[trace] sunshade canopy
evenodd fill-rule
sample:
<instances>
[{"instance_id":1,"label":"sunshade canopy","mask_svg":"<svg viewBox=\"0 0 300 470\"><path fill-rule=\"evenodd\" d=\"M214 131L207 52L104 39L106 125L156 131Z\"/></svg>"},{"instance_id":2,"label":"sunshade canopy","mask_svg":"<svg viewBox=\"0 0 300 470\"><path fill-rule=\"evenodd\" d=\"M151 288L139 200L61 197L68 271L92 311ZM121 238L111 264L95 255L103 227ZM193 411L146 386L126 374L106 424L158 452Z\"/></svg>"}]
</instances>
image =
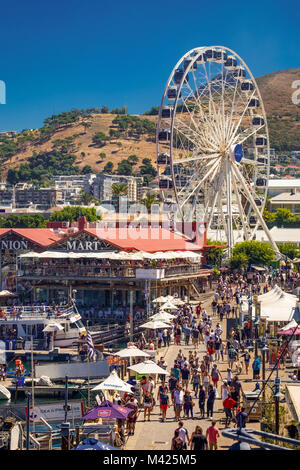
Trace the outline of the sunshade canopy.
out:
<instances>
[{"instance_id":1,"label":"sunshade canopy","mask_svg":"<svg viewBox=\"0 0 300 470\"><path fill-rule=\"evenodd\" d=\"M116 371L112 371L112 372L109 377L108 377L102 382L93 388L92 391L101 390L116 390L126 392L131 392L131 387L127 383L120 379Z\"/></svg>"},{"instance_id":2,"label":"sunshade canopy","mask_svg":"<svg viewBox=\"0 0 300 470\"><path fill-rule=\"evenodd\" d=\"M128 367L128 369L132 370L140 374L159 374L170 375L166 370L157 365L154 361L148 360L144 361L144 362Z\"/></svg>"}]
</instances>

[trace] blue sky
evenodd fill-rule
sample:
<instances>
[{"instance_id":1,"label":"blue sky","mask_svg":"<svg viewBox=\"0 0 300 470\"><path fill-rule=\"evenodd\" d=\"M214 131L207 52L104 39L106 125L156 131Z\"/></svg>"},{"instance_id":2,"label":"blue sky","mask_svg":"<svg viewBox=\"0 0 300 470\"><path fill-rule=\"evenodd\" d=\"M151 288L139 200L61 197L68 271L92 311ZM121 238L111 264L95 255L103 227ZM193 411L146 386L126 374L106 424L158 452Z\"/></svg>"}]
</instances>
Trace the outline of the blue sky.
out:
<instances>
[{"instance_id":1,"label":"blue sky","mask_svg":"<svg viewBox=\"0 0 300 470\"><path fill-rule=\"evenodd\" d=\"M232 48L244 59L256 77L278 70L299 67L299 2L278 0L215 2L164 0L131 0L127 1L79 0L53 0L49 2L16 0L10 3L2 3L0 29L1 51L0 79L6 83L6 104L0 104L0 130L17 130L40 127L46 117L74 107L78 108L99 107L104 104L112 107L127 106L130 113L142 113L154 105L159 104L165 83L171 70L179 58L186 52L196 46L223 45Z\"/></svg>"}]
</instances>

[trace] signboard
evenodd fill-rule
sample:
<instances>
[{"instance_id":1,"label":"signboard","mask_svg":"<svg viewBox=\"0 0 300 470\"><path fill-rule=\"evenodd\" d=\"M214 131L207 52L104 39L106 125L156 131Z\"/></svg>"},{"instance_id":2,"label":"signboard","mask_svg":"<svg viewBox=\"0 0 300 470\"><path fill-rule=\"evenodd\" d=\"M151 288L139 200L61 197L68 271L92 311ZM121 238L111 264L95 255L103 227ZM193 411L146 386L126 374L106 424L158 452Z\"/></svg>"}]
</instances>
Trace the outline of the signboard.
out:
<instances>
[{"instance_id":1,"label":"signboard","mask_svg":"<svg viewBox=\"0 0 300 470\"><path fill-rule=\"evenodd\" d=\"M105 377L105 378L109 376L109 365L107 361L98 361L96 362L90 362L88 366L88 362L66 363L54 363L37 365L35 369L37 379L45 375L52 379L61 379L67 376L70 378L86 378L89 372L91 378L98 378Z\"/></svg>"},{"instance_id":2,"label":"signboard","mask_svg":"<svg viewBox=\"0 0 300 470\"><path fill-rule=\"evenodd\" d=\"M41 421L41 418L43 418L48 422L63 422L65 418L64 402L61 403L51 404L35 406L36 407L30 407L30 413L29 417L31 423L36 422L36 423ZM83 402L72 402L70 411L68 411L68 419L81 419L84 413L83 406ZM26 417L27 415L28 409L26 406Z\"/></svg>"},{"instance_id":3,"label":"signboard","mask_svg":"<svg viewBox=\"0 0 300 470\"><path fill-rule=\"evenodd\" d=\"M136 270L136 279L152 280L163 279L165 274L165 270L163 269L143 269L139 268L137 269Z\"/></svg>"}]
</instances>

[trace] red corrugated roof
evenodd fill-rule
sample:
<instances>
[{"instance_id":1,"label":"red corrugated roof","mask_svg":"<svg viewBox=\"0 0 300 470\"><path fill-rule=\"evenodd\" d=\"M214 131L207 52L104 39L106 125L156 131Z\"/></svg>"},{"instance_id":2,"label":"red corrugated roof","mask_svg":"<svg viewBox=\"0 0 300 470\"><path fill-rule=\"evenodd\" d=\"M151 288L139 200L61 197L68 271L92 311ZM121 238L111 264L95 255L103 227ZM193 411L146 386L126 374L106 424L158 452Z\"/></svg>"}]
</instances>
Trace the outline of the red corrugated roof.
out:
<instances>
[{"instance_id":1,"label":"red corrugated roof","mask_svg":"<svg viewBox=\"0 0 300 470\"><path fill-rule=\"evenodd\" d=\"M44 247L46 247L51 244L61 239L61 238L56 235L55 232L47 228L23 228L21 229L0 229L0 237L4 235L9 232L17 234L31 241Z\"/></svg>"},{"instance_id":2,"label":"red corrugated roof","mask_svg":"<svg viewBox=\"0 0 300 470\"><path fill-rule=\"evenodd\" d=\"M119 249L128 251L133 250L150 252L165 251L177 251L181 250L198 251L202 249L203 245L193 243L182 234L172 232L168 230L158 227L160 228L107 228L105 229L87 228L82 231L65 238L66 239L75 238L81 233L86 233L99 239L111 244ZM57 241L52 244L56 245Z\"/></svg>"}]
</instances>

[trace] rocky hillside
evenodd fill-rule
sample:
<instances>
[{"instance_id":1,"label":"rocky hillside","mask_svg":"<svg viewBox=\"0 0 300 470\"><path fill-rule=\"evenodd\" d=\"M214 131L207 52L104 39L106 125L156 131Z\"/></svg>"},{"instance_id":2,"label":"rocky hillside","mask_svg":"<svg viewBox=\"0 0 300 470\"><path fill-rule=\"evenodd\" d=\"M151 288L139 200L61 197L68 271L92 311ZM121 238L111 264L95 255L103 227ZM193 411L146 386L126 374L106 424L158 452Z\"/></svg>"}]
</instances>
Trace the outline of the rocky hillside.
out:
<instances>
[{"instance_id":1,"label":"rocky hillside","mask_svg":"<svg viewBox=\"0 0 300 470\"><path fill-rule=\"evenodd\" d=\"M92 109L84 111L75 110L45 119L43 128L32 131L24 131L13 138L9 137L0 139L0 159L2 171L2 179L4 179L9 169L16 169L23 165L22 169L25 175L33 169L36 163L34 159L28 162L29 158L33 155L43 154L43 161L47 161L52 156L55 160L68 156L68 171L72 172L75 167L79 171L87 171L101 172L107 169L107 163L111 162L113 166L113 171L117 171L119 163L133 155L138 157L132 160L134 173L139 172L145 158L149 159L155 167L155 129L156 115L133 116L121 115L109 113L107 109ZM300 79L300 69L290 69L269 74L257 78L257 82L263 98L269 122L271 146L276 148L280 153L300 148L300 105L292 104L293 82ZM31 164L31 169L26 168L27 163ZM57 170L54 164L53 171ZM39 174L37 170L37 179Z\"/></svg>"}]
</instances>

